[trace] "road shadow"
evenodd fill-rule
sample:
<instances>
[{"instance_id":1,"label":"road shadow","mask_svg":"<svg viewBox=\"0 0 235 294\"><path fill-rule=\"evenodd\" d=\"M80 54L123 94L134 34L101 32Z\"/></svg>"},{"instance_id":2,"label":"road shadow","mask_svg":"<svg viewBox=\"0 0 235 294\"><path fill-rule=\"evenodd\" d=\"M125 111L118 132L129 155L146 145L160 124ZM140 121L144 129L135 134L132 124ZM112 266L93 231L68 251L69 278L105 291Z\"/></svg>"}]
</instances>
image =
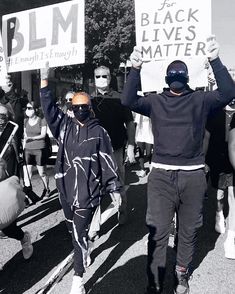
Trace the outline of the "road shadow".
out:
<instances>
[{"instance_id":1,"label":"road shadow","mask_svg":"<svg viewBox=\"0 0 235 294\"><path fill-rule=\"evenodd\" d=\"M61 262L65 259L72 250L72 244L71 237L68 232L65 224L66 223L62 222L54 227L42 233L43 238L33 243L34 251L33 255L30 259L26 261L23 259L22 252L18 252L15 256L4 265L4 269L0 273L0 289L2 289L1 294L21 294L25 292L32 287L42 279L53 269Z\"/></svg>"},{"instance_id":2,"label":"road shadow","mask_svg":"<svg viewBox=\"0 0 235 294\"><path fill-rule=\"evenodd\" d=\"M129 260L125 264L114 269L104 275L100 281L96 280L95 284L91 284L91 279L88 283L84 284L88 294L102 294L106 293L111 294L144 294L146 290L147 280L146 271L147 255L141 255ZM164 289L162 294L174 294L173 287L174 282L173 279L173 267L169 265L167 268ZM167 256L168 254L168 260L171 260L171 255L175 254L172 249L168 247Z\"/></svg>"},{"instance_id":3,"label":"road shadow","mask_svg":"<svg viewBox=\"0 0 235 294\"><path fill-rule=\"evenodd\" d=\"M220 234L215 231L215 223L216 201L216 191L210 186L208 186L208 198L204 199L203 218L203 226L199 229L198 236L198 240L196 245L196 249L194 259L192 265L192 271L193 271L198 268L203 260L207 255L210 251L214 250L217 240L220 235ZM226 209L225 210L225 214L227 214ZM227 206L226 204L225 202L225 206Z\"/></svg>"},{"instance_id":4,"label":"road shadow","mask_svg":"<svg viewBox=\"0 0 235 294\"><path fill-rule=\"evenodd\" d=\"M58 195L54 195L56 196L51 196L48 200L41 202L39 206L35 206L35 207L33 210L31 206L29 211L25 210L24 214L20 215L17 220L18 224L20 221L20 227L23 227L33 223L45 217L46 217L52 213L57 211L61 209L61 205L58 198Z\"/></svg>"},{"instance_id":5,"label":"road shadow","mask_svg":"<svg viewBox=\"0 0 235 294\"><path fill-rule=\"evenodd\" d=\"M106 259L87 282L85 287L88 289L93 289L93 285L97 283L97 281L105 275L129 248L136 242L142 239L147 233L147 228L145 224L146 204L146 184L144 185L136 185L130 186L127 192L128 204L128 219L126 225L117 225L117 213L113 216L101 226L100 236L104 235L112 229L112 231L108 239L103 243L96 248L94 250L91 255L92 260L99 258L99 256L103 251L108 249L113 248L112 250ZM137 181L138 179L133 173L130 178L128 175L128 181ZM103 292L96 292L99 293L113 293L110 288L111 292L107 291ZM145 268L142 269L145 271ZM119 293L121 292L114 292Z\"/></svg>"}]
</instances>

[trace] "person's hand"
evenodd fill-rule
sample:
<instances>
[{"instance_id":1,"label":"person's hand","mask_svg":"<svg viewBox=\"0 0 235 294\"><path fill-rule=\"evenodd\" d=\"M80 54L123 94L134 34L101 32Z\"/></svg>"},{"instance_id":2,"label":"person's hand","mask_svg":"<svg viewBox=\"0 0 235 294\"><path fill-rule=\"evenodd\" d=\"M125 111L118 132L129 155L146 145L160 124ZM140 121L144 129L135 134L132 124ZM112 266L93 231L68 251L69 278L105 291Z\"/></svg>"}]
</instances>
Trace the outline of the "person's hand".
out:
<instances>
[{"instance_id":1,"label":"person's hand","mask_svg":"<svg viewBox=\"0 0 235 294\"><path fill-rule=\"evenodd\" d=\"M211 35L211 36L207 38L207 56L209 61L216 60L214 59L218 58L219 54L219 45L214 35Z\"/></svg>"},{"instance_id":2,"label":"person's hand","mask_svg":"<svg viewBox=\"0 0 235 294\"><path fill-rule=\"evenodd\" d=\"M48 80L50 70L49 63L50 62L46 62L45 67L41 69L40 70L40 76L41 80Z\"/></svg>"},{"instance_id":3,"label":"person's hand","mask_svg":"<svg viewBox=\"0 0 235 294\"><path fill-rule=\"evenodd\" d=\"M134 163L136 162L135 157L134 150L134 146L129 144L127 147L127 158L130 163Z\"/></svg>"},{"instance_id":4,"label":"person's hand","mask_svg":"<svg viewBox=\"0 0 235 294\"><path fill-rule=\"evenodd\" d=\"M121 205L121 196L119 192L117 191L113 191L115 192L111 192L110 195L113 203L116 207L120 207Z\"/></svg>"},{"instance_id":5,"label":"person's hand","mask_svg":"<svg viewBox=\"0 0 235 294\"><path fill-rule=\"evenodd\" d=\"M141 68L143 62L142 59L141 49L139 47L135 46L131 55L130 54L130 59L131 63L134 68L139 69Z\"/></svg>"}]
</instances>

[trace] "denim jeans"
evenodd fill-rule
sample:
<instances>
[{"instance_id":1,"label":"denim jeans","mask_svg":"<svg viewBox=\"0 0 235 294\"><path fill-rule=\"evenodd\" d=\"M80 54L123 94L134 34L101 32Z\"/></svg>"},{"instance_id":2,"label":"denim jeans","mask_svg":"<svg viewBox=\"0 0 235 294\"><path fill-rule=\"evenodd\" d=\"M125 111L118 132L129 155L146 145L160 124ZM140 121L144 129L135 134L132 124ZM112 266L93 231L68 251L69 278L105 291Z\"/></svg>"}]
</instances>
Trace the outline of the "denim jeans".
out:
<instances>
[{"instance_id":1,"label":"denim jeans","mask_svg":"<svg viewBox=\"0 0 235 294\"><path fill-rule=\"evenodd\" d=\"M202 224L202 215L203 201L207 186L206 183L205 173L203 169L199 169L194 171L188 171L178 170L176 171L153 168L149 176L148 183L148 198L146 219L146 223L149 229L148 251L147 272L150 285L155 285L162 286L166 264L166 256L171 222L176 211L178 222L178 242L176 260L177 265L185 268L189 267L193 257L194 249L196 240L197 230Z\"/></svg>"}]
</instances>

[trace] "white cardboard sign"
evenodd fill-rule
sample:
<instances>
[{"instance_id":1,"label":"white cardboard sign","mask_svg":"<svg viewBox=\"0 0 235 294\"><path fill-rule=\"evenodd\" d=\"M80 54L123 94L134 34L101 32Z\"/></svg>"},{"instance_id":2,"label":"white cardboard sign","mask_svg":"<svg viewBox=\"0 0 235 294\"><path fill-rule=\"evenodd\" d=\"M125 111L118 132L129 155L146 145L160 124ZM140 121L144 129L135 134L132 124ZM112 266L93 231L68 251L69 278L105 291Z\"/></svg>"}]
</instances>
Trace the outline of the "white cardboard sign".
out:
<instances>
[{"instance_id":1,"label":"white cardboard sign","mask_svg":"<svg viewBox=\"0 0 235 294\"><path fill-rule=\"evenodd\" d=\"M172 61L178 59L185 61L189 68L189 74L197 73L191 77L191 81L199 87L207 85L207 74L205 69L206 55L206 38L211 35L211 0L204 1L186 0L135 0L136 37L136 45L142 48L144 62L141 75L142 81L142 90L145 92L159 90L162 86L166 86L164 81L166 65ZM148 77L143 76L148 73ZM193 80L195 76L197 80ZM154 86L152 83L154 80Z\"/></svg>"},{"instance_id":2,"label":"white cardboard sign","mask_svg":"<svg viewBox=\"0 0 235 294\"><path fill-rule=\"evenodd\" d=\"M3 42L8 68L8 72L15 72L19 71L37 69L45 67L46 62L49 61L50 67L60 66L83 63L85 58L84 23L84 0L74 0L24 11L3 16L3 21L2 25L3 31Z\"/></svg>"}]
</instances>

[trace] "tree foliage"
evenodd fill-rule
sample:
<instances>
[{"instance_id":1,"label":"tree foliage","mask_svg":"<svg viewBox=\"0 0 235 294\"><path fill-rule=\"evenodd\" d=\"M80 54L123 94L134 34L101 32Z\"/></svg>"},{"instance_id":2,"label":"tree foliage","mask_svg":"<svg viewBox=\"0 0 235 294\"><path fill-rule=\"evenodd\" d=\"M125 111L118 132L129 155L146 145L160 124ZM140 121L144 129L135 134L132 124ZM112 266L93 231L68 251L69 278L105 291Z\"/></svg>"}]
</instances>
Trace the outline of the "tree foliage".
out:
<instances>
[{"instance_id":1,"label":"tree foliage","mask_svg":"<svg viewBox=\"0 0 235 294\"><path fill-rule=\"evenodd\" d=\"M135 31L134 8L134 0L87 0L85 3L86 25L85 29L86 35L86 63L97 65L102 63L108 65L113 68L118 68L121 61L126 61L132 51L135 40Z\"/></svg>"}]
</instances>

